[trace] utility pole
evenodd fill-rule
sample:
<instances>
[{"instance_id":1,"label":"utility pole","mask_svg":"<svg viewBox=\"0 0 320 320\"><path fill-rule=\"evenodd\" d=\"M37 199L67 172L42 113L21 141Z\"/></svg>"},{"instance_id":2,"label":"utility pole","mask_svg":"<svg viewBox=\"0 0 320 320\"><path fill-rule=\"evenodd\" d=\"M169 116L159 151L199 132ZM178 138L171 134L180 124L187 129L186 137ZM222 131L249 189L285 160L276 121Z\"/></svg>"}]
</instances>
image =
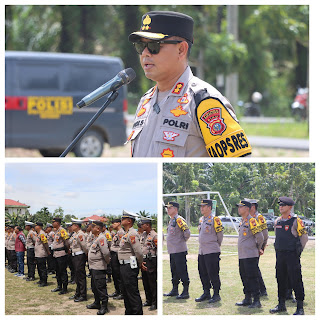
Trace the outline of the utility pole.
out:
<instances>
[{"instance_id":1,"label":"utility pole","mask_svg":"<svg viewBox=\"0 0 320 320\"><path fill-rule=\"evenodd\" d=\"M226 86L225 95L227 98L231 103L231 104L236 105L238 101L238 73L235 72L230 74L226 76ZM238 36L238 5L227 5L227 32L233 35L235 41L238 41L239 37Z\"/></svg>"}]
</instances>

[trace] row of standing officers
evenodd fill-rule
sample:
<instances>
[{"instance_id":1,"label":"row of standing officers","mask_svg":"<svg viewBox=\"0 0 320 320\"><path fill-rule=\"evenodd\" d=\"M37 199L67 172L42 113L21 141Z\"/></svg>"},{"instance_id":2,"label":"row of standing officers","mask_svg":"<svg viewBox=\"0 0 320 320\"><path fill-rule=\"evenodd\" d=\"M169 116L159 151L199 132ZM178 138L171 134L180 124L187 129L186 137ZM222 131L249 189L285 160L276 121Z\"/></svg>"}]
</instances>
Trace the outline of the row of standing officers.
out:
<instances>
[{"instance_id":1,"label":"row of standing officers","mask_svg":"<svg viewBox=\"0 0 320 320\"><path fill-rule=\"evenodd\" d=\"M274 227L276 236L274 245L276 254L276 276L278 288L278 305L269 311L275 313L286 311L285 301L291 294L293 289L297 304L295 315L304 315L303 302L305 297L301 271L300 256L308 240L308 236L302 220L293 213L294 200L285 196L278 199L281 216L275 220ZM268 232L266 220L258 211L258 201L254 199L244 199L237 204L238 212L242 219L239 227L238 248L239 272L243 287L244 299L235 304L240 307L261 308L260 296L267 296L267 292L259 266L260 256L264 254L268 239ZM198 224L199 237L198 270L204 293L194 301L199 302L207 300L210 304L221 300L220 294L221 284L219 273L220 269L220 249L223 239L223 228L220 218L212 215L212 200L206 199L200 203L201 217ZM167 249L170 256L170 265L172 277L172 290L163 296L171 296L177 299L189 299L189 278L187 266L187 241L190 236L190 230L184 218L178 214L179 208L179 203L171 201L166 205L168 214L170 218L167 229ZM181 280L184 289L179 295L178 286ZM212 297L210 293L211 287L213 291Z\"/></svg>"},{"instance_id":2,"label":"row of standing officers","mask_svg":"<svg viewBox=\"0 0 320 320\"><path fill-rule=\"evenodd\" d=\"M56 271L57 287L51 292L57 292L61 295L68 293L68 277L67 273L68 259L71 253L74 278L76 285L75 294L69 298L77 302L87 301L86 263L88 263L91 279L91 286L94 296L94 302L86 306L89 309L98 309L97 315L102 315L108 312L108 300L110 296L117 300L124 299L125 314L143 314L143 306L150 306L149 310L157 310L157 233L152 228L152 219L143 217L140 221L143 231L141 235L132 227L138 215L124 210L121 219L115 219L111 222L115 233L112 236L101 221L92 221L90 225L90 233L85 233L81 230L82 220L72 219L71 226L72 232L69 237L68 233L61 225L61 218L57 217L52 220L53 231L49 223L49 230L47 234L43 231L43 224L39 222L35 224L26 221L26 229L28 233L25 244L27 251L27 258L28 272L27 281L33 281L35 273L35 260L37 266L40 280L37 284L41 287L47 286L48 271ZM107 295L106 276L109 265L111 267L115 290L113 294ZM138 280L139 268L142 272L142 279L147 301L143 305L138 287ZM13 232L8 238L13 238ZM48 269L46 264L48 261Z\"/></svg>"}]
</instances>

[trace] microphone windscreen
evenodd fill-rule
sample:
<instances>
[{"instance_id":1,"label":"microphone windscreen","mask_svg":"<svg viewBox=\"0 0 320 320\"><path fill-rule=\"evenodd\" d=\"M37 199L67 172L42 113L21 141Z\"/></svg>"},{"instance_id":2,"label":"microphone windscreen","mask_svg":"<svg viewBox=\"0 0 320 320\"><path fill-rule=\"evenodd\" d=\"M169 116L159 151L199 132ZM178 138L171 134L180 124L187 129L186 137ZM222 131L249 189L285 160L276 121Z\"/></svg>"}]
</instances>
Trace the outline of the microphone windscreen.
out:
<instances>
[{"instance_id":1,"label":"microphone windscreen","mask_svg":"<svg viewBox=\"0 0 320 320\"><path fill-rule=\"evenodd\" d=\"M126 82L127 84L131 82L131 81L135 79L136 75L135 71L131 68L128 68L124 70L127 76L127 82Z\"/></svg>"}]
</instances>

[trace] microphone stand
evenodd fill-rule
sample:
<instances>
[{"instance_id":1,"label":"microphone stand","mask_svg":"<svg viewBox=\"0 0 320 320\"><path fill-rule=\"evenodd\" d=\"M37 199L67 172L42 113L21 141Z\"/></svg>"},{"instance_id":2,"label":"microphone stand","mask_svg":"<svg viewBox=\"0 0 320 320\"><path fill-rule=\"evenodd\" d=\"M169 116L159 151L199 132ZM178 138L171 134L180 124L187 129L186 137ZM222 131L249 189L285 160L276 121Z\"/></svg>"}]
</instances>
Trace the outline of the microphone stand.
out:
<instances>
[{"instance_id":1,"label":"microphone stand","mask_svg":"<svg viewBox=\"0 0 320 320\"><path fill-rule=\"evenodd\" d=\"M97 119L108 106L117 98L119 93L117 91L113 91L111 95L109 96L107 100L99 110L91 119L87 124L80 132L70 144L59 157L64 157L73 149L76 144L82 137L90 127Z\"/></svg>"}]
</instances>

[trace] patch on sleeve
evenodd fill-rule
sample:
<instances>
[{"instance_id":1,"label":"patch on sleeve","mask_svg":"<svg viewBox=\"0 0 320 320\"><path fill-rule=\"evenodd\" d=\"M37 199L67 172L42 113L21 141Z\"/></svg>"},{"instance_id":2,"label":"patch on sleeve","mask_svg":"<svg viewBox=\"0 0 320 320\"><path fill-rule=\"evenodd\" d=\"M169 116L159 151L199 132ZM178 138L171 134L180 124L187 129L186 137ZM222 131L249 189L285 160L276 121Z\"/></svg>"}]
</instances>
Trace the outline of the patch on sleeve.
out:
<instances>
[{"instance_id":1,"label":"patch on sleeve","mask_svg":"<svg viewBox=\"0 0 320 320\"><path fill-rule=\"evenodd\" d=\"M220 233L219 232L223 231L223 227L221 221L219 217L214 217L214 226L216 233Z\"/></svg>"},{"instance_id":2,"label":"patch on sleeve","mask_svg":"<svg viewBox=\"0 0 320 320\"><path fill-rule=\"evenodd\" d=\"M187 224L183 219L179 218L177 218L176 221L179 227L182 231L188 230L189 229Z\"/></svg>"},{"instance_id":3,"label":"patch on sleeve","mask_svg":"<svg viewBox=\"0 0 320 320\"><path fill-rule=\"evenodd\" d=\"M67 230L62 229L61 232L61 237L65 240L67 240L69 237L66 231Z\"/></svg>"},{"instance_id":4,"label":"patch on sleeve","mask_svg":"<svg viewBox=\"0 0 320 320\"><path fill-rule=\"evenodd\" d=\"M258 218L259 223L261 231L263 231L263 230L267 229L267 224L265 218L261 215L259 215Z\"/></svg>"},{"instance_id":5,"label":"patch on sleeve","mask_svg":"<svg viewBox=\"0 0 320 320\"><path fill-rule=\"evenodd\" d=\"M111 238L110 232L109 234L107 231L106 236L107 241L112 241L112 236Z\"/></svg>"},{"instance_id":6,"label":"patch on sleeve","mask_svg":"<svg viewBox=\"0 0 320 320\"><path fill-rule=\"evenodd\" d=\"M83 239L83 236L81 235L79 235L79 239L82 243Z\"/></svg>"},{"instance_id":7,"label":"patch on sleeve","mask_svg":"<svg viewBox=\"0 0 320 320\"><path fill-rule=\"evenodd\" d=\"M297 232L299 237L302 236L302 235L307 233L306 228L305 230L305 226L303 222L300 218L297 218Z\"/></svg>"},{"instance_id":8,"label":"patch on sleeve","mask_svg":"<svg viewBox=\"0 0 320 320\"><path fill-rule=\"evenodd\" d=\"M134 236L130 236L130 238L131 244L135 244L136 242L136 237Z\"/></svg>"},{"instance_id":9,"label":"patch on sleeve","mask_svg":"<svg viewBox=\"0 0 320 320\"><path fill-rule=\"evenodd\" d=\"M156 247L157 247L157 239L156 237L153 241Z\"/></svg>"},{"instance_id":10,"label":"patch on sleeve","mask_svg":"<svg viewBox=\"0 0 320 320\"><path fill-rule=\"evenodd\" d=\"M249 221L250 225L250 229L253 235L254 235L259 232L260 232L260 228L257 222L254 218L251 218Z\"/></svg>"},{"instance_id":11,"label":"patch on sleeve","mask_svg":"<svg viewBox=\"0 0 320 320\"><path fill-rule=\"evenodd\" d=\"M104 246L104 239L100 239L100 246Z\"/></svg>"},{"instance_id":12,"label":"patch on sleeve","mask_svg":"<svg viewBox=\"0 0 320 320\"><path fill-rule=\"evenodd\" d=\"M196 109L197 120L205 143L208 154L212 157L240 157L246 155L251 154L251 147L245 134L244 131L235 119L231 115L221 101L216 98L210 97L200 101L200 102Z\"/></svg>"},{"instance_id":13,"label":"patch on sleeve","mask_svg":"<svg viewBox=\"0 0 320 320\"><path fill-rule=\"evenodd\" d=\"M40 237L42 242L45 244L48 242L46 236L43 234L41 234Z\"/></svg>"}]
</instances>

